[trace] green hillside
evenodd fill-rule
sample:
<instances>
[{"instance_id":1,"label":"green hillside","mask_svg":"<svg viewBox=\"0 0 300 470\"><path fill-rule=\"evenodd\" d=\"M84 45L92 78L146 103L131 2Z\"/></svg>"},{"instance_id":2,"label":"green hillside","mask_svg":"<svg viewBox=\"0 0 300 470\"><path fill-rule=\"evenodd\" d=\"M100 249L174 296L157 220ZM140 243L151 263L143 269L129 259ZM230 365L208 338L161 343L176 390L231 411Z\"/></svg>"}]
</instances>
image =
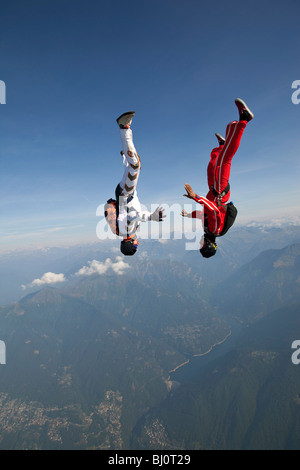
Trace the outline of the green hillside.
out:
<instances>
[{"instance_id":1,"label":"green hillside","mask_svg":"<svg viewBox=\"0 0 300 470\"><path fill-rule=\"evenodd\" d=\"M6 346L6 365L0 366L0 449L251 449L258 448L287 449L299 447L299 413L300 367L291 362L291 343L299 338L299 282L300 276L299 243L282 249L264 252L218 284L216 279L211 289L206 288L204 267L194 260L194 268L184 261L157 257L151 260L145 255L143 264L134 261L123 276L108 270L105 275L78 276L73 274L79 269L77 262L68 282L59 288L45 287L8 306L0 307L0 337ZM212 362L207 354L208 365L196 371L191 381L183 378L181 384L172 381L170 371L187 362L195 355L204 354L228 336L233 316L238 320L242 329L239 338L231 334L229 353Z\"/></svg>"},{"instance_id":2,"label":"green hillside","mask_svg":"<svg viewBox=\"0 0 300 470\"><path fill-rule=\"evenodd\" d=\"M242 322L251 322L276 309L294 302L300 302L300 243L291 245L279 250L268 250L259 255L255 259L238 270L222 283L221 283L213 300L224 313L236 317Z\"/></svg>"},{"instance_id":3,"label":"green hillside","mask_svg":"<svg viewBox=\"0 0 300 470\"><path fill-rule=\"evenodd\" d=\"M300 435L300 367L295 366L291 360L292 351L291 346L300 330L299 304L272 313L251 327L241 335L237 349L208 366L206 370L197 380L184 384L171 395L160 407L150 411L133 431L132 447L142 449L265 449L299 449ZM160 433L156 434L154 429L159 429Z\"/></svg>"},{"instance_id":4,"label":"green hillside","mask_svg":"<svg viewBox=\"0 0 300 470\"><path fill-rule=\"evenodd\" d=\"M168 369L185 360L181 354L140 333L122 328L99 310L77 299L67 296L53 288L45 288L12 306L0 309L1 338L6 342L7 362L0 370L0 393L3 403L0 419L3 442L0 446L11 448L15 438L15 429L19 430L18 446L30 448L35 445L41 448L64 445L79 448L83 430L88 434L86 446L118 447L117 442L124 444L131 428L144 409L157 403L168 391ZM101 417L117 404L121 405L118 420L120 432L108 431L109 425ZM56 433L60 438L51 438L51 428L56 419L58 424ZM20 407L24 410L21 421L17 418ZM7 409L11 412L7 418ZM36 410L40 410L36 417Z\"/></svg>"},{"instance_id":5,"label":"green hillside","mask_svg":"<svg viewBox=\"0 0 300 470\"><path fill-rule=\"evenodd\" d=\"M148 265L143 277L138 280L129 276L106 275L77 278L63 290L46 287L25 297L19 302L0 309L0 323L1 339L5 341L7 352L7 365L0 368L0 396L2 400L2 413L0 419L2 434L1 448L96 448L128 448L132 430L139 418L149 409L166 397L172 386L169 377L169 371L186 361L189 354L207 351L213 344L226 336L230 326L210 309L208 303L194 294L199 279L186 267L158 261L155 265Z\"/></svg>"}]
</instances>

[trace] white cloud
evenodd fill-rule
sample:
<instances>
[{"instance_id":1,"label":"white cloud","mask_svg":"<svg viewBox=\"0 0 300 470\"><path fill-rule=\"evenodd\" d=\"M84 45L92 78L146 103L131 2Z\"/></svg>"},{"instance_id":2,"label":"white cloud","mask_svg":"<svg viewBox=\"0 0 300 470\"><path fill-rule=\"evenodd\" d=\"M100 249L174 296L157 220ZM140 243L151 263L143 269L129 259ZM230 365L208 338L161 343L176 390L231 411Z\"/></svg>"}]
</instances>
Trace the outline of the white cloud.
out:
<instances>
[{"instance_id":1,"label":"white cloud","mask_svg":"<svg viewBox=\"0 0 300 470\"><path fill-rule=\"evenodd\" d=\"M121 256L117 256L115 261L113 261L109 258L106 259L104 263L96 260L90 261L88 262L88 266L83 266L79 271L74 274L77 276L89 276L95 274L103 275L110 269L114 272L119 275L123 275L126 269L131 268L128 264L124 262ZM60 283L66 281L65 275L62 273L58 274L50 272L46 272L41 278L34 279L30 284L21 286L22 289L26 289L32 287L38 287L43 285Z\"/></svg>"},{"instance_id":2,"label":"white cloud","mask_svg":"<svg viewBox=\"0 0 300 470\"><path fill-rule=\"evenodd\" d=\"M29 287L33 287L40 286L46 284L53 284L67 281L63 273L58 274L50 272L46 272L41 278L34 279L29 285L21 285L22 289L25 289Z\"/></svg>"},{"instance_id":3,"label":"white cloud","mask_svg":"<svg viewBox=\"0 0 300 470\"><path fill-rule=\"evenodd\" d=\"M115 273L119 275L123 275L126 269L131 268L128 264L123 261L122 257L118 256L117 255L115 263L109 258L106 259L105 262L100 262L96 260L89 261L87 266L82 267L75 275L80 275L89 276L95 274L103 275L111 268Z\"/></svg>"}]
</instances>

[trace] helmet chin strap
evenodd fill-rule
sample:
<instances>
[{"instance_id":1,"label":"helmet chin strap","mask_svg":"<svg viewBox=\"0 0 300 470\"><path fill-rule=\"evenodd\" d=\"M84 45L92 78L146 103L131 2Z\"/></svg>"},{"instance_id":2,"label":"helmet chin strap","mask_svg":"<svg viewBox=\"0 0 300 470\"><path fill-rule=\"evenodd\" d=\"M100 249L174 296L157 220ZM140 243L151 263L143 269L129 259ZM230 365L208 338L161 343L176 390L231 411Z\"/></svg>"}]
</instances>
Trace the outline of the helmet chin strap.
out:
<instances>
[{"instance_id":1,"label":"helmet chin strap","mask_svg":"<svg viewBox=\"0 0 300 470\"><path fill-rule=\"evenodd\" d=\"M204 258L208 258L215 255L215 254L217 250L217 244L210 237L205 234L204 235L201 240L200 245L200 252ZM203 242L201 245L202 240L203 238Z\"/></svg>"},{"instance_id":2,"label":"helmet chin strap","mask_svg":"<svg viewBox=\"0 0 300 470\"><path fill-rule=\"evenodd\" d=\"M201 248L207 243L209 243L212 244L216 249L217 245L215 241L215 237L209 235L205 233L204 233L202 237L201 236L200 244L200 248Z\"/></svg>"}]
</instances>

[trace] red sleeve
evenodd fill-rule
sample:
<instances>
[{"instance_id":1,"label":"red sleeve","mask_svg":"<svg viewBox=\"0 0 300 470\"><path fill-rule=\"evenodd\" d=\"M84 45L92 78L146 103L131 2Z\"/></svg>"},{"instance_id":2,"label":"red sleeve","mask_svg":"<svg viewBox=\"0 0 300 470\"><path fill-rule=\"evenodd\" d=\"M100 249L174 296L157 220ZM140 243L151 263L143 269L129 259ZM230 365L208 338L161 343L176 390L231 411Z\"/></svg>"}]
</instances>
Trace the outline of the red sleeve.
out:
<instances>
[{"instance_id":1,"label":"red sleeve","mask_svg":"<svg viewBox=\"0 0 300 470\"><path fill-rule=\"evenodd\" d=\"M213 202L204 197L200 197L197 195L195 195L195 201L200 204L204 205L208 211L214 212L218 215L220 211L217 205Z\"/></svg>"},{"instance_id":2,"label":"red sleeve","mask_svg":"<svg viewBox=\"0 0 300 470\"><path fill-rule=\"evenodd\" d=\"M196 218L201 219L203 215L203 211L193 211L191 214L191 218Z\"/></svg>"}]
</instances>

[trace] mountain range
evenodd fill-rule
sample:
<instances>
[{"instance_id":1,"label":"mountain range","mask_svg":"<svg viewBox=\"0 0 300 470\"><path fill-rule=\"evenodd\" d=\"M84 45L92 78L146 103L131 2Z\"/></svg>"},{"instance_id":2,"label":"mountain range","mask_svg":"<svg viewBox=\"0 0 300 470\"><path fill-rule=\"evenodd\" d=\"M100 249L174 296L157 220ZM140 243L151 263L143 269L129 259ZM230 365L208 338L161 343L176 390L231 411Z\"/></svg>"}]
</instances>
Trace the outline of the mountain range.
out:
<instances>
[{"instance_id":1,"label":"mountain range","mask_svg":"<svg viewBox=\"0 0 300 470\"><path fill-rule=\"evenodd\" d=\"M245 228L231 232L232 236L219 242L219 251L212 263L200 259L199 253L184 250L184 240L171 240L167 243L142 240L139 255L125 262L118 259L117 243L47 250L33 254L10 254L0 258L0 270L21 268L17 278L23 285L23 297L16 287L8 294L16 301L0 307L0 339L5 342L7 354L6 365L0 365L0 449L212 449L299 448L299 403L300 367L291 362L291 342L300 339L299 319L300 239L299 227L264 229ZM50 272L63 274L64 282L50 285L42 282L43 273ZM199 367L184 379L184 371L194 361L199 361ZM183 373L179 383L174 372L179 366ZM220 354L216 359L213 353L219 348ZM223 350L230 341L230 351Z\"/></svg>"},{"instance_id":2,"label":"mountain range","mask_svg":"<svg viewBox=\"0 0 300 470\"><path fill-rule=\"evenodd\" d=\"M300 324L299 310L300 304L295 304L267 315L250 326L240 336L234 349L222 357L212 362L198 375L174 391L158 406L148 411L139 422L133 431L131 444L132 448L162 450L170 449L217 450L299 450L300 434L300 367L293 364L291 358L293 351L291 347L295 337L299 338Z\"/></svg>"}]
</instances>

